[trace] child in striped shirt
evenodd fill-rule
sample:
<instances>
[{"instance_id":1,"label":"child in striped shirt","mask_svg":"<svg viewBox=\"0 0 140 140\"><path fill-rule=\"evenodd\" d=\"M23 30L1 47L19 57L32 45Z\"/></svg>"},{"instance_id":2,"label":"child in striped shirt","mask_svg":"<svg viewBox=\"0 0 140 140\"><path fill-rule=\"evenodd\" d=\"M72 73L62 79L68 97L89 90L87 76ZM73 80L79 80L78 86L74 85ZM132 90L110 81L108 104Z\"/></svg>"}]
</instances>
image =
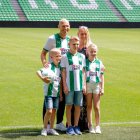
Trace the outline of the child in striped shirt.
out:
<instances>
[{"instance_id":1,"label":"child in striped shirt","mask_svg":"<svg viewBox=\"0 0 140 140\"><path fill-rule=\"evenodd\" d=\"M100 126L99 127L100 121L100 96L102 96L104 92L104 66L101 60L100 60L96 57L97 53L98 50L96 45L94 44L90 44L88 47L88 58L86 60L86 74L87 92L86 98L87 100L87 112L88 122L89 132L92 133L101 133ZM95 130L93 129L92 124L92 101L94 105L95 119L95 123L96 125Z\"/></svg>"},{"instance_id":2,"label":"child in striped shirt","mask_svg":"<svg viewBox=\"0 0 140 140\"><path fill-rule=\"evenodd\" d=\"M74 36L75 37L71 37L70 40L69 44L70 48L69 52L62 56L61 63L62 70L63 86L64 91L65 95L66 103L66 115L68 126L66 133L69 135L80 135L82 134L78 126L78 124L80 113L80 106L82 106L83 98L83 92L85 95L86 91L86 85L85 73L84 69L85 67L85 56L77 51L79 46L79 38ZM71 121L71 110L73 103L75 108L74 115L74 126L72 126Z\"/></svg>"},{"instance_id":3,"label":"child in striped shirt","mask_svg":"<svg viewBox=\"0 0 140 140\"><path fill-rule=\"evenodd\" d=\"M46 112L44 118L44 128L41 132L41 135L46 136L47 136L47 133L54 135L59 135L59 134L56 130L52 129L54 128L54 124L56 111L58 109L59 99L59 95L61 99L62 94L61 87L60 89L61 81L61 73L60 66L61 54L61 50L57 48L54 48L50 50L49 54L52 61L52 63L48 64L48 66L47 68L43 68L38 71L37 70L37 74L42 81L43 79L44 85L44 93ZM47 131L48 121L50 121L50 129L48 130Z\"/></svg>"}]
</instances>

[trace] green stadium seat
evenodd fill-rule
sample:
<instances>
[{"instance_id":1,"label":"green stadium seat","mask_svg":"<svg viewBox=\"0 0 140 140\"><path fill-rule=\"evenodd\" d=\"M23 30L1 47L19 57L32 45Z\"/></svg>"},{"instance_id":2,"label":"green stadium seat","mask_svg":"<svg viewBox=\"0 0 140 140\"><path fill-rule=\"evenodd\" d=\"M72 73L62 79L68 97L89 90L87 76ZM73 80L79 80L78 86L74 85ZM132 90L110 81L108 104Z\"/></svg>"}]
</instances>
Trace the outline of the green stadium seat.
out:
<instances>
[{"instance_id":1,"label":"green stadium seat","mask_svg":"<svg viewBox=\"0 0 140 140\"><path fill-rule=\"evenodd\" d=\"M1 0L0 3L0 21L18 21L19 19L17 14L16 13L9 0Z\"/></svg>"},{"instance_id":2,"label":"green stadium seat","mask_svg":"<svg viewBox=\"0 0 140 140\"><path fill-rule=\"evenodd\" d=\"M93 9L87 8L83 9L83 8L74 7L70 1L71 0L53 0L53 1L58 7L58 9L53 9L51 6L51 5L45 3L45 0L36 0L32 3L29 3L29 0L18 0L18 1L24 12L26 16L29 21L41 21L39 20L46 21L57 21L61 19L62 18L66 18L71 21L110 21L110 19L105 17L110 16L112 17L112 21L117 22L115 21L119 21L118 17L114 15L114 14L109 8L105 2L100 0L96 0L97 5L98 5L97 9ZM77 0L78 4L89 4L89 1ZM34 4L35 1L38 8L32 8L31 4ZM36 15L37 16L32 16L32 15ZM28 13L28 17L27 15Z\"/></svg>"},{"instance_id":3,"label":"green stadium seat","mask_svg":"<svg viewBox=\"0 0 140 140\"><path fill-rule=\"evenodd\" d=\"M18 0L18 2L28 21L57 21L61 19L62 18L66 18L71 21L81 21L102 22L119 22L119 17L115 15L113 11L109 8L106 2L101 0L96 0L95 3L92 3L92 7L90 7L90 3L89 0L78 0L74 1L70 0L54 0L49 2L53 2L52 5L48 4L46 4L47 0ZM111 0L112 3L122 15L128 22L140 22L140 0L132 0L126 1L126 5L120 0ZM0 0L0 20L2 21L6 20L7 21L17 21L20 19L19 18L11 4L9 0Z\"/></svg>"},{"instance_id":4,"label":"green stadium seat","mask_svg":"<svg viewBox=\"0 0 140 140\"><path fill-rule=\"evenodd\" d=\"M129 22L140 22L140 1L138 0L139 1L134 0L136 1L127 1L126 3L120 2L122 1L111 0L112 2L116 7L122 14L127 20Z\"/></svg>"}]
</instances>

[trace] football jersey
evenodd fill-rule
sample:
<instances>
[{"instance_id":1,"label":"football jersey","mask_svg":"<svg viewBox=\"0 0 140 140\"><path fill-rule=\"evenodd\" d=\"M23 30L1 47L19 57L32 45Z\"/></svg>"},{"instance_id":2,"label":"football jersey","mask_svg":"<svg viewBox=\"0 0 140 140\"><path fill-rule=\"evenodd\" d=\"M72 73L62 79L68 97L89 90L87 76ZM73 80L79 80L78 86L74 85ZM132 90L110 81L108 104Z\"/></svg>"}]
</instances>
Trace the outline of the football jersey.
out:
<instances>
[{"instance_id":1,"label":"football jersey","mask_svg":"<svg viewBox=\"0 0 140 140\"><path fill-rule=\"evenodd\" d=\"M52 73L48 74L49 75L50 75L51 82L49 83L44 83L44 96L58 97L60 93L60 83L61 77L60 64L57 68L54 64L55 63L50 63L48 68L44 68L49 71L51 71L49 70L53 71L55 75L54 74L51 78Z\"/></svg>"},{"instance_id":2,"label":"football jersey","mask_svg":"<svg viewBox=\"0 0 140 140\"><path fill-rule=\"evenodd\" d=\"M101 82L100 75L103 74L104 65L103 64L101 60L100 62L100 60L96 58L97 59L95 59L92 61L91 61L88 59L86 59L86 82L93 83L97 83Z\"/></svg>"},{"instance_id":3,"label":"football jersey","mask_svg":"<svg viewBox=\"0 0 140 140\"><path fill-rule=\"evenodd\" d=\"M61 62L61 66L62 68L66 68L66 81L69 91L81 91L83 88L83 73L82 71L85 66L85 56L82 54L77 52L75 55L74 53L74 55L69 52L68 52L62 57Z\"/></svg>"},{"instance_id":4,"label":"football jersey","mask_svg":"<svg viewBox=\"0 0 140 140\"><path fill-rule=\"evenodd\" d=\"M62 56L63 55L68 52L69 48L68 44L69 42L69 38L67 35L65 39L62 39L58 33L56 34L55 34L49 37L43 49L47 51L49 51L53 48L60 48L61 52ZM49 62L52 62L51 58L49 56Z\"/></svg>"}]
</instances>

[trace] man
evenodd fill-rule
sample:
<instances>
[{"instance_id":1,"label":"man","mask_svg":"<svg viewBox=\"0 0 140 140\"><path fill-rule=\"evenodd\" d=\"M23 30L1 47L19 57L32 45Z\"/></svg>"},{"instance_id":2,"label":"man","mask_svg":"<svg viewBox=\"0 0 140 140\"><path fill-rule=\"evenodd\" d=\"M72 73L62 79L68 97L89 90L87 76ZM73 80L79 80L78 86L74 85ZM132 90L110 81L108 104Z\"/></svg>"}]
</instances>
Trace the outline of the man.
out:
<instances>
[{"instance_id":1,"label":"man","mask_svg":"<svg viewBox=\"0 0 140 140\"><path fill-rule=\"evenodd\" d=\"M49 51L53 48L60 48L61 52L62 55L66 53L69 49L68 43L69 41L69 37L67 35L70 29L70 25L69 21L65 19L61 19L59 22L58 26L59 30L59 33L52 35L49 37L41 53L41 60L44 67L47 67L48 65L48 61L46 60L46 56ZM65 101L64 92L63 94L63 99L64 100L60 101L59 105L59 109L57 111L57 116L56 129L62 131L66 131L66 128L62 122L63 121L63 117L65 108ZM44 116L46 111L45 107L45 103L44 105L43 110L43 119L44 121ZM49 56L49 62L52 62L51 58Z\"/></svg>"}]
</instances>

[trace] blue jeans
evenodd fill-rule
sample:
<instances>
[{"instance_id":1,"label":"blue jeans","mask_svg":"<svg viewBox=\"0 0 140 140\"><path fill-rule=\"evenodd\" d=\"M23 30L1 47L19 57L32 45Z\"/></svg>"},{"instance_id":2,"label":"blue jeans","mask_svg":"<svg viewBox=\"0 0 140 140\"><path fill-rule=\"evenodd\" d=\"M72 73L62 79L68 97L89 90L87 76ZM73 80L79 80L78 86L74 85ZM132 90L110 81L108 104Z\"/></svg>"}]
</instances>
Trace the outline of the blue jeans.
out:
<instances>
[{"instance_id":1,"label":"blue jeans","mask_svg":"<svg viewBox=\"0 0 140 140\"><path fill-rule=\"evenodd\" d=\"M66 105L73 105L73 104L78 106L82 106L83 104L83 95L82 91L69 91L69 92L66 96L65 94Z\"/></svg>"},{"instance_id":2,"label":"blue jeans","mask_svg":"<svg viewBox=\"0 0 140 140\"><path fill-rule=\"evenodd\" d=\"M46 109L58 109L59 103L59 97L57 97L45 96L45 105Z\"/></svg>"}]
</instances>

